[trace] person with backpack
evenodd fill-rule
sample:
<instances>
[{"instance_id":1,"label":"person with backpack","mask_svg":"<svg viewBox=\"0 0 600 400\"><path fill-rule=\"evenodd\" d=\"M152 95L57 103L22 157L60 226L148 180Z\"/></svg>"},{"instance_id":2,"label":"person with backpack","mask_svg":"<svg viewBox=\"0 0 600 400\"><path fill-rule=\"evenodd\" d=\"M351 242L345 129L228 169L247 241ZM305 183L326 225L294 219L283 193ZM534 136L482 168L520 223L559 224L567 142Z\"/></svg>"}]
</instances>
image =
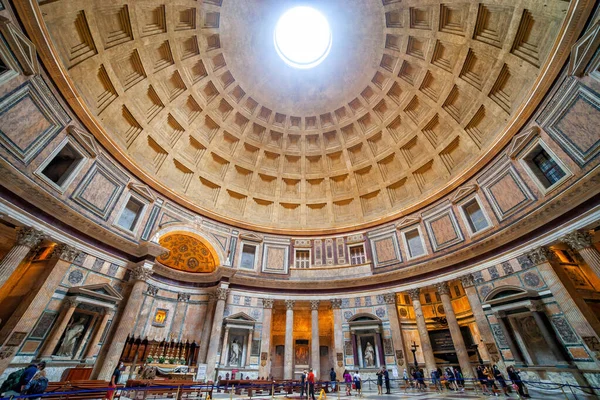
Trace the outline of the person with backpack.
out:
<instances>
[{"instance_id":1,"label":"person with backpack","mask_svg":"<svg viewBox=\"0 0 600 400\"><path fill-rule=\"evenodd\" d=\"M47 362L43 361L38 364L38 371L24 388L23 393L28 395L44 393L48 385L48 380L46 376L46 372L45 368Z\"/></svg>"},{"instance_id":2,"label":"person with backpack","mask_svg":"<svg viewBox=\"0 0 600 400\"><path fill-rule=\"evenodd\" d=\"M330 375L330 379L332 387L332 391L335 391L336 389L336 385L337 375L334 369L335 368L331 368Z\"/></svg>"},{"instance_id":3,"label":"person with backpack","mask_svg":"<svg viewBox=\"0 0 600 400\"><path fill-rule=\"evenodd\" d=\"M2 385L0 389L0 393L3 392L5 397L8 397L20 394L25 394L25 389L26 385L30 382L38 370L38 366L34 363L31 363L25 368L14 372L10 374Z\"/></svg>"},{"instance_id":4,"label":"person with backpack","mask_svg":"<svg viewBox=\"0 0 600 400\"><path fill-rule=\"evenodd\" d=\"M357 370L353 376L353 382L357 392L358 397L362 397L362 380L359 371Z\"/></svg>"}]
</instances>

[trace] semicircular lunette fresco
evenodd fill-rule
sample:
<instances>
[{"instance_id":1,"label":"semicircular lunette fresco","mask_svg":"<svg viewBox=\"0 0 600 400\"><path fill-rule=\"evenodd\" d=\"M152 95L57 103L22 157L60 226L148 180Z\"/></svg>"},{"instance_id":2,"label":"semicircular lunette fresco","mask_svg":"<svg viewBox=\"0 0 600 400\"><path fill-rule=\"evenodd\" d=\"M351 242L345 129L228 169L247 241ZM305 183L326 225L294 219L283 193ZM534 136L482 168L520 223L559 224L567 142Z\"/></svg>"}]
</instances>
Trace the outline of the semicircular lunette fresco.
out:
<instances>
[{"instance_id":1,"label":"semicircular lunette fresco","mask_svg":"<svg viewBox=\"0 0 600 400\"><path fill-rule=\"evenodd\" d=\"M170 251L158 257L158 261L162 264L177 270L195 273L212 273L216 268L217 264L211 250L197 238L183 234L170 234L159 239L159 244Z\"/></svg>"}]
</instances>

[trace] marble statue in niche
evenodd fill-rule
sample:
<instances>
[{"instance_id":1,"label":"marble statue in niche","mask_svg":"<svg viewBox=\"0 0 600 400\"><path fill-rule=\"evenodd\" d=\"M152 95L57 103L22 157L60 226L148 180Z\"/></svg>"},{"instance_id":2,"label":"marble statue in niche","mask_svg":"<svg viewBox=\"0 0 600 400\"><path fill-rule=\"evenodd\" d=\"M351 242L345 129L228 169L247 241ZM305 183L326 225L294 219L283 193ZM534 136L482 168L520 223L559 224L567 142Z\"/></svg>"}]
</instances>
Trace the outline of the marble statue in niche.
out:
<instances>
[{"instance_id":1,"label":"marble statue in niche","mask_svg":"<svg viewBox=\"0 0 600 400\"><path fill-rule=\"evenodd\" d=\"M375 365L375 352L371 342L367 342L364 352L364 355L365 367L374 367Z\"/></svg>"},{"instance_id":2,"label":"marble statue in niche","mask_svg":"<svg viewBox=\"0 0 600 400\"><path fill-rule=\"evenodd\" d=\"M230 347L229 361L229 365L239 365L240 362L242 349L237 339L234 339L231 344Z\"/></svg>"},{"instance_id":3,"label":"marble statue in niche","mask_svg":"<svg viewBox=\"0 0 600 400\"><path fill-rule=\"evenodd\" d=\"M73 357L77 342L78 342L84 331L87 323L87 318L84 316L74 316L70 325L67 326L59 347L56 353L57 356L64 357Z\"/></svg>"}]
</instances>

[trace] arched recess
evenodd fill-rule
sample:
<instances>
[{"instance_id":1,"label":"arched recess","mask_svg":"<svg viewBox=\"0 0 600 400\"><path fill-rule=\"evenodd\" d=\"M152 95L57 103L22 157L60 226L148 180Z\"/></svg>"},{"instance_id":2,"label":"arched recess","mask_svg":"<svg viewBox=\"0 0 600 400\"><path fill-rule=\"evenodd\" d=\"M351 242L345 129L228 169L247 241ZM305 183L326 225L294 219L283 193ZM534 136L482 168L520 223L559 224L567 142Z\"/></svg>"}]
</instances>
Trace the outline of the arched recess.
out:
<instances>
[{"instance_id":1,"label":"arched recess","mask_svg":"<svg viewBox=\"0 0 600 400\"><path fill-rule=\"evenodd\" d=\"M173 223L155 232L151 239L154 243L159 243L161 238L173 233L180 233L192 236L204 243L212 251L215 256L215 260L218 266L222 265L226 261L227 255L222 245L207 232L200 229L199 230L197 225L181 223Z\"/></svg>"},{"instance_id":2,"label":"arched recess","mask_svg":"<svg viewBox=\"0 0 600 400\"><path fill-rule=\"evenodd\" d=\"M348 320L350 331L354 357L354 365L360 366L361 369L374 369L385 365L382 337L383 332L381 319L374 315L367 313L358 313Z\"/></svg>"},{"instance_id":3,"label":"arched recess","mask_svg":"<svg viewBox=\"0 0 600 400\"><path fill-rule=\"evenodd\" d=\"M539 297L538 293L534 291L528 290L521 287L509 285L503 285L495 288L490 291L484 299L484 304L488 304L512 302L519 300L526 299L530 299L534 298Z\"/></svg>"}]
</instances>

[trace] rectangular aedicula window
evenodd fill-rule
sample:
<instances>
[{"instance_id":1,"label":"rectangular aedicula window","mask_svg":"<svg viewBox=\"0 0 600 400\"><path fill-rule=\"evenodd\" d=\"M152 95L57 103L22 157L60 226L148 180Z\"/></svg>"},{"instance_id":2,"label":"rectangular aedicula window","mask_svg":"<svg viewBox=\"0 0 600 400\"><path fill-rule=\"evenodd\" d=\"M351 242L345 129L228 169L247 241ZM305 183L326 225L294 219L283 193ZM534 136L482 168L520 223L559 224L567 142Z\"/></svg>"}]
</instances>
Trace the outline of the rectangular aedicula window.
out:
<instances>
[{"instance_id":1,"label":"rectangular aedicula window","mask_svg":"<svg viewBox=\"0 0 600 400\"><path fill-rule=\"evenodd\" d=\"M562 163L558 160L554 154L543 145L541 141L538 141L524 157L522 160L534 179L543 191L546 192L564 180L570 173Z\"/></svg>"},{"instance_id":2,"label":"rectangular aedicula window","mask_svg":"<svg viewBox=\"0 0 600 400\"><path fill-rule=\"evenodd\" d=\"M472 199L463 205L463 210L470 228L473 233L478 232L488 227L488 222L481 207L476 199Z\"/></svg>"},{"instance_id":3,"label":"rectangular aedicula window","mask_svg":"<svg viewBox=\"0 0 600 400\"><path fill-rule=\"evenodd\" d=\"M41 170L41 175L49 181L59 188L63 189L66 185L81 162L84 158L75 148L71 143L67 142L45 165Z\"/></svg>"},{"instance_id":4,"label":"rectangular aedicula window","mask_svg":"<svg viewBox=\"0 0 600 400\"><path fill-rule=\"evenodd\" d=\"M366 263L366 258L365 254L364 247L363 245L359 245L355 246L349 247L351 265L358 265Z\"/></svg>"},{"instance_id":5,"label":"rectangular aedicula window","mask_svg":"<svg viewBox=\"0 0 600 400\"><path fill-rule=\"evenodd\" d=\"M242 247L241 259L240 264L240 268L247 269L254 269L255 265L256 250L256 246L247 244L243 244Z\"/></svg>"},{"instance_id":6,"label":"rectangular aedicula window","mask_svg":"<svg viewBox=\"0 0 600 400\"><path fill-rule=\"evenodd\" d=\"M295 255L295 264L296 268L309 268L310 266L310 251L308 250L296 250Z\"/></svg>"},{"instance_id":7,"label":"rectangular aedicula window","mask_svg":"<svg viewBox=\"0 0 600 400\"><path fill-rule=\"evenodd\" d=\"M425 250L423 246L423 243L421 239L420 234L418 229L414 229L404 233L405 238L408 248L409 253L411 258L418 257L425 254Z\"/></svg>"},{"instance_id":8,"label":"rectangular aedicula window","mask_svg":"<svg viewBox=\"0 0 600 400\"><path fill-rule=\"evenodd\" d=\"M144 207L143 203L132 197L130 197L128 201L120 215L117 224L118 226L129 231L134 231L136 227L140 217L142 211Z\"/></svg>"}]
</instances>

